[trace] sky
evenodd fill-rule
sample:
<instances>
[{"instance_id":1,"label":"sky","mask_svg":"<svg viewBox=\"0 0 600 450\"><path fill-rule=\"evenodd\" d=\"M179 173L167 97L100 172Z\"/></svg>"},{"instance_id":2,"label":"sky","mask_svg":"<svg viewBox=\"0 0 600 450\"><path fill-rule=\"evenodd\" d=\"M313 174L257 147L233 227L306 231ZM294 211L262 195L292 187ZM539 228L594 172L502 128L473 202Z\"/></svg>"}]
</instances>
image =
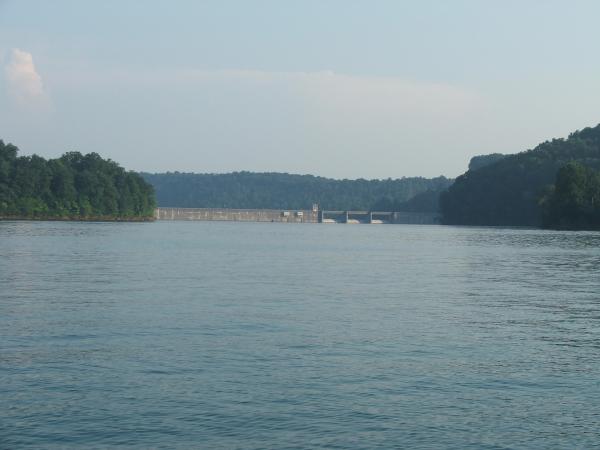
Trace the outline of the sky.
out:
<instances>
[{"instance_id":1,"label":"sky","mask_svg":"<svg viewBox=\"0 0 600 450\"><path fill-rule=\"evenodd\" d=\"M66 151L97 152L131 170L155 172L171 171L215 173L245 170L305 173L337 178L397 178L405 176L456 176L465 171L472 155L520 152L545 141L600 122L600 61L598 57L600 2L595 1L375 0L258 0L172 1L0 0L0 139L16 144L24 155L59 156Z\"/></svg>"}]
</instances>

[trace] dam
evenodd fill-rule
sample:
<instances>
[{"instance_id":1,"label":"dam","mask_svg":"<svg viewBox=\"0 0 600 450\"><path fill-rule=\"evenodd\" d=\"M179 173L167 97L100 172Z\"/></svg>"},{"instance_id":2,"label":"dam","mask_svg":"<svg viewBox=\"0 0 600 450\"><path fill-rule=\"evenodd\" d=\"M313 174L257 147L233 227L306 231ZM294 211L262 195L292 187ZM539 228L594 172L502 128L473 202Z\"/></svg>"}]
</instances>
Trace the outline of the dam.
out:
<instances>
[{"instance_id":1,"label":"dam","mask_svg":"<svg viewBox=\"0 0 600 450\"><path fill-rule=\"evenodd\" d=\"M368 211L343 211L314 209L310 210L246 209L208 208L191 208L159 207L155 209L154 218L158 220L205 221L269 222L292 223L333 223L356 224L418 224L423 225L440 223L440 216L436 213L402 212Z\"/></svg>"},{"instance_id":2,"label":"dam","mask_svg":"<svg viewBox=\"0 0 600 450\"><path fill-rule=\"evenodd\" d=\"M168 208L160 207L155 209L155 220L179 220L202 221L230 221L253 222L274 222L297 223L317 223L319 212L311 210L284 210L262 209L237 209L215 208Z\"/></svg>"}]
</instances>

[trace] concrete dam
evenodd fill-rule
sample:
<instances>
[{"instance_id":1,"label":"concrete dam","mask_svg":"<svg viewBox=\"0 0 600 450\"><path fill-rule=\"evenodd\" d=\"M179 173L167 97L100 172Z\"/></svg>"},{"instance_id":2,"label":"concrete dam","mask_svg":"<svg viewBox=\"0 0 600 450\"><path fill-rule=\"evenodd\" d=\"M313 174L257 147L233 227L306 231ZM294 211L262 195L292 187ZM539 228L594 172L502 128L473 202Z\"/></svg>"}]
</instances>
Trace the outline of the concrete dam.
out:
<instances>
[{"instance_id":1,"label":"concrete dam","mask_svg":"<svg viewBox=\"0 0 600 450\"><path fill-rule=\"evenodd\" d=\"M309 210L245 209L205 208L187 208L157 207L153 216L158 220L205 221L271 222L292 223L334 223L357 224L440 224L440 218L438 214L432 213L401 212L357 211Z\"/></svg>"}]
</instances>

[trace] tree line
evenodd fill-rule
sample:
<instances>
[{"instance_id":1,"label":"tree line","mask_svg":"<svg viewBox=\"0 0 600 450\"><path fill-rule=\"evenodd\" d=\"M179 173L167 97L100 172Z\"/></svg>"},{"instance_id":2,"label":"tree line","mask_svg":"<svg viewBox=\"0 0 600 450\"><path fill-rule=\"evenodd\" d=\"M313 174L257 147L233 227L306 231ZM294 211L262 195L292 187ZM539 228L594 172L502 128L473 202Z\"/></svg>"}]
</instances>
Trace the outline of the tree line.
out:
<instances>
[{"instance_id":1,"label":"tree line","mask_svg":"<svg viewBox=\"0 0 600 450\"><path fill-rule=\"evenodd\" d=\"M443 223L467 225L516 226L555 226L559 224L570 224L574 227L582 225L593 218L588 214L585 220L579 218L570 205L577 205L583 208L584 201L576 198L567 202L566 197L578 196L580 191L588 191L594 183L593 170L600 169L600 125L571 133L567 139L554 139L543 143L531 150L512 155L493 155L489 158L480 159L464 174L458 177L452 186L439 197ZM566 189L563 181L567 175L579 185L587 187L579 189ZM597 197L592 196L593 202L597 202ZM572 166L573 161L581 166Z\"/></svg>"},{"instance_id":2,"label":"tree line","mask_svg":"<svg viewBox=\"0 0 600 450\"><path fill-rule=\"evenodd\" d=\"M89 219L140 219L152 217L155 205L153 188L139 174L125 170L113 161L101 158L97 153L82 154L78 152L69 152L56 159L45 159L39 156L18 156L18 148L11 144L6 144L0 139L0 217L9 218Z\"/></svg>"},{"instance_id":3,"label":"tree line","mask_svg":"<svg viewBox=\"0 0 600 450\"><path fill-rule=\"evenodd\" d=\"M321 208L332 210L371 210L398 211L408 208L427 211L438 208L437 202L438 194L453 182L443 176L431 179L421 177L377 180L358 179L354 180L339 180L309 175L299 175L283 173L265 173L237 172L225 174L206 174L170 172L168 173L141 173L145 180L154 186L158 205L167 207L288 209L310 209L313 204L319 204ZM411 204L405 203L416 198ZM427 193L422 198L417 196Z\"/></svg>"}]
</instances>

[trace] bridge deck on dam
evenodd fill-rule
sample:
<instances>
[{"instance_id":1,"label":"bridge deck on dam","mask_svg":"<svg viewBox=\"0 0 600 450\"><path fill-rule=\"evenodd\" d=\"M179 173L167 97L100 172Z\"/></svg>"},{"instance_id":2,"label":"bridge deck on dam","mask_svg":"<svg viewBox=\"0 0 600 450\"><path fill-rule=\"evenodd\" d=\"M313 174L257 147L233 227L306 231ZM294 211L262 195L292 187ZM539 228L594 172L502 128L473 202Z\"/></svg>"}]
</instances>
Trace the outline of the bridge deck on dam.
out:
<instances>
[{"instance_id":1,"label":"bridge deck on dam","mask_svg":"<svg viewBox=\"0 0 600 450\"><path fill-rule=\"evenodd\" d=\"M434 213L397 212L373 211L344 211L316 210L284 210L262 209L237 209L215 208L182 208L160 207L155 209L155 219L160 220L216 221L267 222L298 223L316 223L377 224L385 223L394 224L436 224L440 223L439 215Z\"/></svg>"}]
</instances>

